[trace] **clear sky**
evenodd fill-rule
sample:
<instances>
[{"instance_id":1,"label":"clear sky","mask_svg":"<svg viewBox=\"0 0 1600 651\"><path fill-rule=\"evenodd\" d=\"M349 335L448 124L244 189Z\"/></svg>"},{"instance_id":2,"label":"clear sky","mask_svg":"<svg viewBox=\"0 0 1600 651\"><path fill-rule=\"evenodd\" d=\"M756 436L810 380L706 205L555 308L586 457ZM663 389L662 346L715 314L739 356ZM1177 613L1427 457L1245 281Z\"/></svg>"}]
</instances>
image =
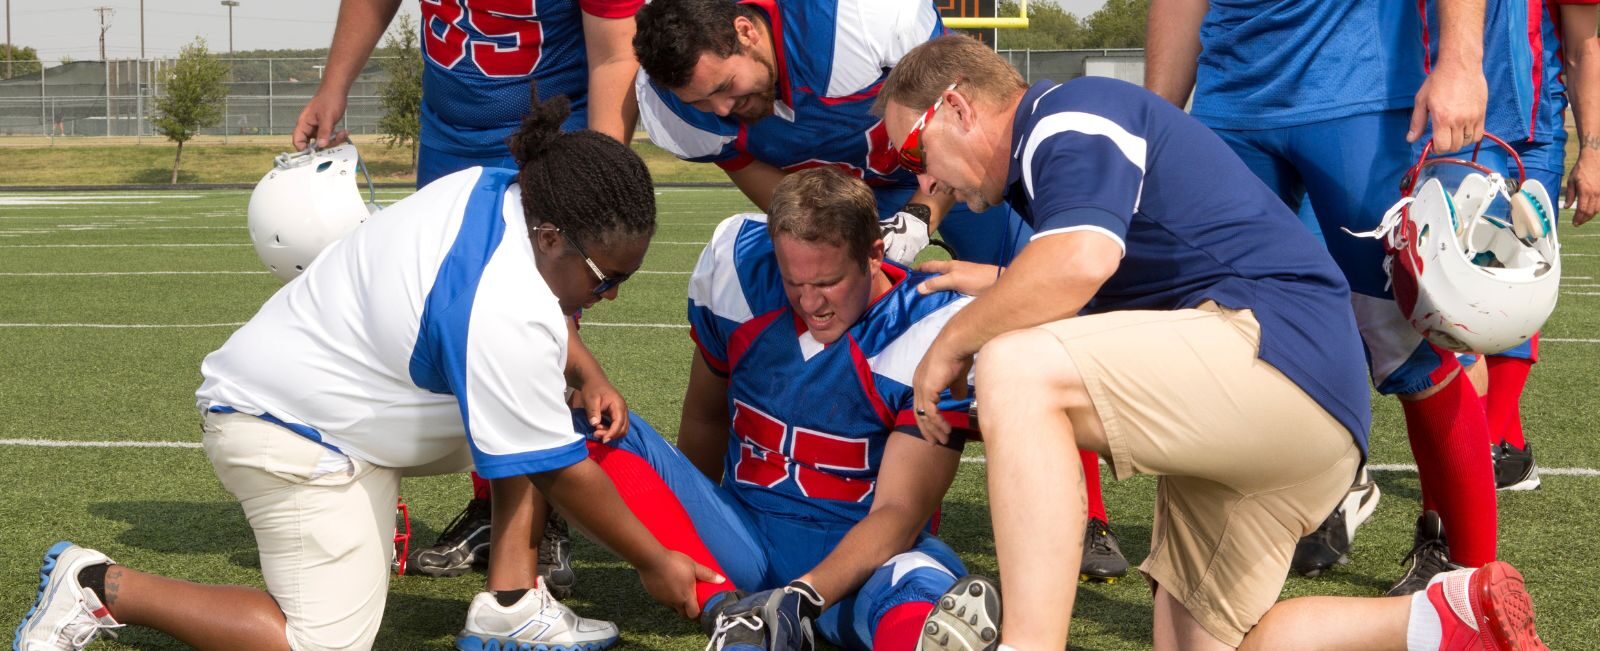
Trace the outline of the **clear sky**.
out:
<instances>
[{"instance_id":1,"label":"clear sky","mask_svg":"<svg viewBox=\"0 0 1600 651\"><path fill-rule=\"evenodd\" d=\"M116 11L108 19L106 50L108 58L137 58L140 51L140 0L0 0L10 2L11 41L19 46L33 46L47 62L67 55L77 60L98 59L99 18L93 8L107 5ZM235 50L326 47L331 40L337 12L338 0L238 0L241 5L233 9L234 46ZM205 38L212 52L228 51L228 9L217 0L144 0L144 32L146 57L174 56L182 46L197 36ZM1056 0L1064 9L1082 16L1097 10L1105 0ZM417 13L417 2L406 0L403 11Z\"/></svg>"}]
</instances>

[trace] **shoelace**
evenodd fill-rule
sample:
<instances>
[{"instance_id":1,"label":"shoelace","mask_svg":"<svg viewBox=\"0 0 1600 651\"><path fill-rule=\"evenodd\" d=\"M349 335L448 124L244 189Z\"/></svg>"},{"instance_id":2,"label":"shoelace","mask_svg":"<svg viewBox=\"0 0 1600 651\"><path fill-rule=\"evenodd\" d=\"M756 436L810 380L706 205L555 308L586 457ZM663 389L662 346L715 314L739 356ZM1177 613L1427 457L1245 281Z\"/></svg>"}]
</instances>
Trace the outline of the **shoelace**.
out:
<instances>
[{"instance_id":1,"label":"shoelace","mask_svg":"<svg viewBox=\"0 0 1600 651\"><path fill-rule=\"evenodd\" d=\"M704 651L714 651L718 642L737 627L741 626L753 632L761 631L765 626L765 622L755 613L730 616L723 614L719 614L716 620L713 633Z\"/></svg>"},{"instance_id":2,"label":"shoelace","mask_svg":"<svg viewBox=\"0 0 1600 651\"><path fill-rule=\"evenodd\" d=\"M77 620L64 627L63 632L72 628L72 644L74 648L80 649L99 636L102 632L113 638L119 637L114 629L126 626L120 623L108 624L102 623L99 618L89 609L88 605L80 601L77 607L82 611Z\"/></svg>"},{"instance_id":3,"label":"shoelace","mask_svg":"<svg viewBox=\"0 0 1600 651\"><path fill-rule=\"evenodd\" d=\"M1111 548L1110 540L1112 539L1112 534L1108 526L1101 526L1096 524L1091 535L1089 544L1091 548L1099 551L1110 552Z\"/></svg>"}]
</instances>

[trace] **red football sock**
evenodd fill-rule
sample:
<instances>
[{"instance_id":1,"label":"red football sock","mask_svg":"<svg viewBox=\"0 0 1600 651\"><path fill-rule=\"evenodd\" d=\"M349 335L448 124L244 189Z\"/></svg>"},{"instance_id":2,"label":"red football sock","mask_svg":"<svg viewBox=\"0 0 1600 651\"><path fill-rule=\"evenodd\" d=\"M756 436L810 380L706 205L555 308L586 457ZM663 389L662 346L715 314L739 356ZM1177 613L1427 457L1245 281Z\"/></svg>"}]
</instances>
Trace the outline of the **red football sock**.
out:
<instances>
[{"instance_id":1,"label":"red football sock","mask_svg":"<svg viewBox=\"0 0 1600 651\"><path fill-rule=\"evenodd\" d=\"M1490 356L1488 360L1489 391L1486 397L1486 412L1493 442L1507 442L1520 449L1526 446L1520 410L1520 400L1533 364L1532 360Z\"/></svg>"},{"instance_id":2,"label":"red football sock","mask_svg":"<svg viewBox=\"0 0 1600 651\"><path fill-rule=\"evenodd\" d=\"M483 478L475 472L470 472L473 488L473 499L482 499L484 500L491 499L491 485L489 481Z\"/></svg>"},{"instance_id":3,"label":"red football sock","mask_svg":"<svg viewBox=\"0 0 1600 651\"><path fill-rule=\"evenodd\" d=\"M1489 443L1487 420L1480 400L1468 381L1459 375L1434 395L1419 401L1402 401L1411 448L1419 469L1425 508L1437 511L1442 519L1453 562L1466 566L1479 567L1496 560L1497 511L1492 461L1486 451Z\"/></svg>"},{"instance_id":4,"label":"red football sock","mask_svg":"<svg viewBox=\"0 0 1600 651\"><path fill-rule=\"evenodd\" d=\"M888 651L910 651L917 647L922 629L928 614L932 612L934 604L930 602L909 602L894 607L879 619L873 638L873 649Z\"/></svg>"},{"instance_id":5,"label":"red football sock","mask_svg":"<svg viewBox=\"0 0 1600 651\"><path fill-rule=\"evenodd\" d=\"M1098 454L1092 451L1080 450L1079 453L1085 477L1087 496L1087 517L1096 518L1109 523L1103 499L1100 477L1100 467Z\"/></svg>"},{"instance_id":6,"label":"red football sock","mask_svg":"<svg viewBox=\"0 0 1600 651\"><path fill-rule=\"evenodd\" d=\"M698 563L726 577L716 560L700 538L688 513L666 483L647 461L635 454L592 441L587 444L590 458L595 461L610 479L627 507L665 547L686 555ZM712 595L736 588L730 578L722 584L697 582L696 593L699 604L703 606Z\"/></svg>"}]
</instances>

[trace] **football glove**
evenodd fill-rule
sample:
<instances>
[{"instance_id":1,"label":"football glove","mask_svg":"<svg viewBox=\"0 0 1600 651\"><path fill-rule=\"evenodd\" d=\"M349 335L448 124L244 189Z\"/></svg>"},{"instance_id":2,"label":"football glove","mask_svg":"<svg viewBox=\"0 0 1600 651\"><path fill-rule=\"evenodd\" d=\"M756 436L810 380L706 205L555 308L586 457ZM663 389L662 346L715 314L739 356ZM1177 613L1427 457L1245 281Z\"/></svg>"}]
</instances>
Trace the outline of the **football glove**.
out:
<instances>
[{"instance_id":1,"label":"football glove","mask_svg":"<svg viewBox=\"0 0 1600 651\"><path fill-rule=\"evenodd\" d=\"M711 641L707 648L711 650L754 647L776 651L815 651L814 623L822 614L824 601L808 583L797 580L782 588L753 593L721 609L716 618Z\"/></svg>"},{"instance_id":2,"label":"football glove","mask_svg":"<svg viewBox=\"0 0 1600 651\"><path fill-rule=\"evenodd\" d=\"M879 222L882 229L882 236L885 246L885 258L905 266L911 265L920 251L930 244L929 224L921 218L909 212L902 211L889 218Z\"/></svg>"}]
</instances>

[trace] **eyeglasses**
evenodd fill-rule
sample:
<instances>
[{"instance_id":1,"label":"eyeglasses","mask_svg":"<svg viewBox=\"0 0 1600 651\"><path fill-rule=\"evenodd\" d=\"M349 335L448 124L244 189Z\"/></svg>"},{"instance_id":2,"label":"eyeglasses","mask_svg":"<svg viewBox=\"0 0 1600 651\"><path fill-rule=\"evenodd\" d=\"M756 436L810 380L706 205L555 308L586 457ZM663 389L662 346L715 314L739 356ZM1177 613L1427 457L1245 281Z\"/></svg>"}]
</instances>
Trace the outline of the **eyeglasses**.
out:
<instances>
[{"instance_id":1,"label":"eyeglasses","mask_svg":"<svg viewBox=\"0 0 1600 651\"><path fill-rule=\"evenodd\" d=\"M922 133L927 123L941 106L944 98L943 92L936 101L914 124L898 149L898 153L900 165L914 174L926 174L924 147L920 141ZM947 87L944 92L954 91L959 82L954 82Z\"/></svg>"},{"instance_id":2,"label":"eyeglasses","mask_svg":"<svg viewBox=\"0 0 1600 651\"><path fill-rule=\"evenodd\" d=\"M593 274L599 281L593 290L593 295L602 296L614 289L627 280L632 274L623 274L608 277L573 238L564 231L558 228L557 230L580 255Z\"/></svg>"}]
</instances>

